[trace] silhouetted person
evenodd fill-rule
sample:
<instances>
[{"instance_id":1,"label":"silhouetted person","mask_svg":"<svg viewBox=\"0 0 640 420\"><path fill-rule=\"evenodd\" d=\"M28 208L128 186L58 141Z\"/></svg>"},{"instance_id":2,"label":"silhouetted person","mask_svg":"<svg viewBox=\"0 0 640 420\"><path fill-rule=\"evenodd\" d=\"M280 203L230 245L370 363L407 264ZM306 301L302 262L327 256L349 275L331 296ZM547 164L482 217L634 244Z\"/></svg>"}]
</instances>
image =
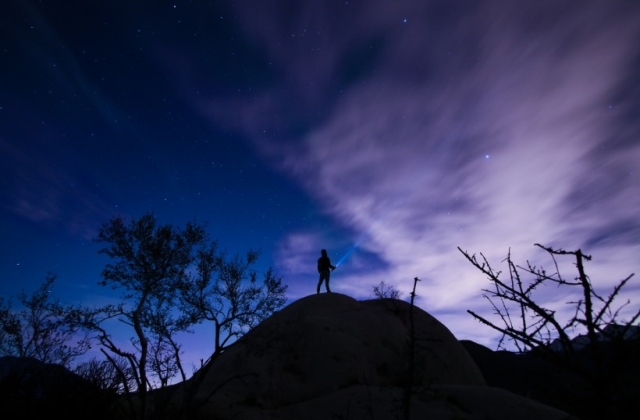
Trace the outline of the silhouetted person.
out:
<instances>
[{"instance_id":1,"label":"silhouetted person","mask_svg":"<svg viewBox=\"0 0 640 420\"><path fill-rule=\"evenodd\" d=\"M329 285L330 277L330 271L335 269L336 267L332 265L330 260L325 249L321 249L321 256L318 260L317 266L319 274L319 282L317 288L317 293L320 293L320 288L324 280L325 282L326 289L328 293L331 293Z\"/></svg>"}]
</instances>

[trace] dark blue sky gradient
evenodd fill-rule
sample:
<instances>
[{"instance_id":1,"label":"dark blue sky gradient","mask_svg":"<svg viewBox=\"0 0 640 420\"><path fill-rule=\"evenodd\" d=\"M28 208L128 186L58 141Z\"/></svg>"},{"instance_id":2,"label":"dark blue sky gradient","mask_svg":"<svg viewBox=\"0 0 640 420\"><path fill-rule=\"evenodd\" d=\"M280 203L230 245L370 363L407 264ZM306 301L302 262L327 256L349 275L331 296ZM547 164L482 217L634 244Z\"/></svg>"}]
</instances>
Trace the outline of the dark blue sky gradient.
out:
<instances>
[{"instance_id":1,"label":"dark blue sky gradient","mask_svg":"<svg viewBox=\"0 0 640 420\"><path fill-rule=\"evenodd\" d=\"M359 298L371 297L371 287L383 280L408 294L414 277L421 277L417 303L443 321L458 337L491 344L495 334L477 325L464 311L490 311L480 294L485 280L470 268L455 247L484 254L498 266L510 248L516 260L550 264L532 243L582 250L595 256L587 270L603 290L637 269L640 261L640 52L640 5L634 1L397 1L177 1L172 2L8 0L0 5L0 295L9 296L34 289L50 270L59 276L53 293L68 302L100 303L114 296L96 285L105 260L92 240L100 226L114 216L138 217L152 211L161 223L207 222L209 234L232 252L261 248L260 270L272 265L290 287L290 301L315 291L315 260L324 247L334 262L358 245L332 277L333 290ZM570 297L543 290L542 299L559 310ZM189 350L197 359L208 352L195 337ZM632 285L625 297L638 301L639 287Z\"/></svg>"}]
</instances>

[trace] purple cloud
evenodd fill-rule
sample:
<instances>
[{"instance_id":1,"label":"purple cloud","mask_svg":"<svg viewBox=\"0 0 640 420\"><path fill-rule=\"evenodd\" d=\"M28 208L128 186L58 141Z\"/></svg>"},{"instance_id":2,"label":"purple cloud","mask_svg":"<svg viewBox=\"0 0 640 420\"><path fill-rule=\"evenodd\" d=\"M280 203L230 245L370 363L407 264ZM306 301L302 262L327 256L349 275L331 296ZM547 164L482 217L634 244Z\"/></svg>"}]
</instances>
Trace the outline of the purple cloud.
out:
<instances>
[{"instance_id":1,"label":"purple cloud","mask_svg":"<svg viewBox=\"0 0 640 420\"><path fill-rule=\"evenodd\" d=\"M640 33L638 5L594 1L577 4L533 1L508 4L486 0L471 7L465 2L399 2L350 2L335 9L322 2L277 2L269 7L241 2L238 10L250 38L259 43L280 73L280 82L245 100L212 99L200 102L201 110L217 122L231 125L253 138L258 148L307 189L337 222L356 234L335 245L343 248L358 237L365 237L352 257L354 269L335 274L334 290L360 296L370 295L371 286L383 280L408 293L414 276L421 277L419 304L445 322L459 336L479 339L475 323L463 310L490 310L480 297L484 279L466 263L456 247L485 255L497 266L511 248L515 260L550 263L532 245L536 243L594 253L593 280L608 286L636 270L640 253L640 201L637 166L640 161L640 126L628 116L637 113L638 89L631 84L638 67L637 40ZM310 270L323 232L291 232L281 245L282 270L295 279ZM570 297L543 293L550 305L561 308ZM294 117L308 122L301 134L285 129ZM365 264L358 255L376 256L377 264Z\"/></svg>"}]
</instances>

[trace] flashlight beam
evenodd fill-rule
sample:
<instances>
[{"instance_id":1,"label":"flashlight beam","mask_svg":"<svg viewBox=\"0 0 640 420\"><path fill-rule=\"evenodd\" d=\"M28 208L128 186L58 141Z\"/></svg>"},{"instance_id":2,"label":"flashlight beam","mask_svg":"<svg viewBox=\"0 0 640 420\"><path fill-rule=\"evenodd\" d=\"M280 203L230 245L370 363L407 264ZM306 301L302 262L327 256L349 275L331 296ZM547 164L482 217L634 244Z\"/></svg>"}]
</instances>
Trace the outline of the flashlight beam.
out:
<instances>
[{"instance_id":1,"label":"flashlight beam","mask_svg":"<svg viewBox=\"0 0 640 420\"><path fill-rule=\"evenodd\" d=\"M357 243L350 247L340 260L336 263L336 267L340 266L356 249L358 247L359 243Z\"/></svg>"}]
</instances>

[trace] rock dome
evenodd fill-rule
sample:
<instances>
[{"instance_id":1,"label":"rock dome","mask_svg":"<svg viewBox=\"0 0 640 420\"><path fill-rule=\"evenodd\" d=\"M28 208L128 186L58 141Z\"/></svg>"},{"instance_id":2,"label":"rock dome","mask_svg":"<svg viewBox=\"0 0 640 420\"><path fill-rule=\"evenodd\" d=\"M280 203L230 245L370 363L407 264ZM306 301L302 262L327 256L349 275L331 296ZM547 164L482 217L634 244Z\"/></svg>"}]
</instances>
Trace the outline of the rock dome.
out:
<instances>
[{"instance_id":1,"label":"rock dome","mask_svg":"<svg viewBox=\"0 0 640 420\"><path fill-rule=\"evenodd\" d=\"M394 299L381 299L358 301L342 294L330 293L308 296L292 303L260 324L223 352L210 366L176 389L173 395L178 395L196 381L202 380L194 399L199 407L197 414L203 418L327 419L332 418L361 418L390 419L400 418L406 390L411 390L411 418L450 419L476 418L477 413L497 419L568 419L566 413L522 398L503 390L487 387L480 371L465 349L445 326L422 309L414 306L412 316L410 303ZM412 347L414 357L413 370L409 370ZM412 331L415 345L409 345Z\"/></svg>"}]
</instances>

